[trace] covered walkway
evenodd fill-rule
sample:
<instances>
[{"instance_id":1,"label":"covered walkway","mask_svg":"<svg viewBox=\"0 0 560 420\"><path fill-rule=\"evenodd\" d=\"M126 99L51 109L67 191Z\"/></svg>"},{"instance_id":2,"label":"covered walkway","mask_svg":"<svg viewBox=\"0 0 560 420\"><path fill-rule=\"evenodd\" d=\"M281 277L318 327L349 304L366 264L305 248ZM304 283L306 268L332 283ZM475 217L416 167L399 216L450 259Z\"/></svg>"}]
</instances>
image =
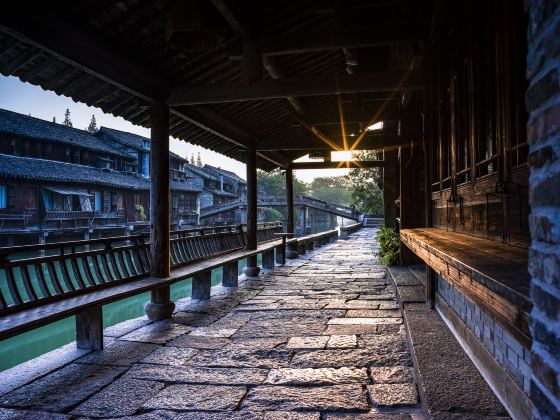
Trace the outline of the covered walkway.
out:
<instances>
[{"instance_id":1,"label":"covered walkway","mask_svg":"<svg viewBox=\"0 0 560 420\"><path fill-rule=\"evenodd\" d=\"M345 241L341 240L263 274L259 280L245 281L237 288L215 288L209 301L179 301L172 320L150 322L146 317L119 324L106 330L108 345L104 351L89 353L47 373L35 371L30 382L0 396L0 417L16 414L7 409L30 410L90 417L115 417L152 413L148 418L172 418L179 412L189 413L185 418L294 418L295 413L273 413L287 410L307 414L299 418L320 419L320 414L339 413L387 412L410 414L419 413L419 399L401 313L396 301L394 288L388 282L384 269L374 257L374 229L362 229ZM31 418L39 418L38 413L20 413Z\"/></svg>"}]
</instances>

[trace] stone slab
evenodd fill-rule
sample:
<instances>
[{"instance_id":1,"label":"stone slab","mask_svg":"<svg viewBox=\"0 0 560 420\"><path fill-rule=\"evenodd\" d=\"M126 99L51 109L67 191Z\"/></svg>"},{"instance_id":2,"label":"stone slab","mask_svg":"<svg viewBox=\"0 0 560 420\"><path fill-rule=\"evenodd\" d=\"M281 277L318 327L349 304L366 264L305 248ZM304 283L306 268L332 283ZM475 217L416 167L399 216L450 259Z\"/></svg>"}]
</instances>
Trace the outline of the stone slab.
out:
<instances>
[{"instance_id":1,"label":"stone slab","mask_svg":"<svg viewBox=\"0 0 560 420\"><path fill-rule=\"evenodd\" d=\"M414 374L412 368L404 366L395 366L393 367L374 367L370 368L370 375L374 383L415 383Z\"/></svg>"},{"instance_id":2,"label":"stone slab","mask_svg":"<svg viewBox=\"0 0 560 420\"><path fill-rule=\"evenodd\" d=\"M242 408L258 411L272 411L276 410L297 411L313 410L320 411L367 411L369 407L366 395L361 385L334 385L332 386L302 387L280 386L261 386L250 390L242 405Z\"/></svg>"},{"instance_id":3,"label":"stone slab","mask_svg":"<svg viewBox=\"0 0 560 420\"><path fill-rule=\"evenodd\" d=\"M326 347L328 349L340 349L353 348L357 347L357 336L354 334L350 335L331 335L328 340Z\"/></svg>"},{"instance_id":4,"label":"stone slab","mask_svg":"<svg viewBox=\"0 0 560 420\"><path fill-rule=\"evenodd\" d=\"M334 318L328 321L328 325L369 325L392 324L402 324L402 318L394 318L396 317L388 318L357 318L348 317L344 318Z\"/></svg>"},{"instance_id":5,"label":"stone slab","mask_svg":"<svg viewBox=\"0 0 560 420\"><path fill-rule=\"evenodd\" d=\"M128 366L140 360L155 350L159 346L149 343L116 340L116 341L105 347L104 351L93 352L88 354L77 361L76 363L109 365Z\"/></svg>"},{"instance_id":6,"label":"stone slab","mask_svg":"<svg viewBox=\"0 0 560 420\"><path fill-rule=\"evenodd\" d=\"M163 365L180 366L188 362L188 360L198 353L198 350L189 348L169 347L159 347L140 361L142 363L159 364Z\"/></svg>"},{"instance_id":7,"label":"stone slab","mask_svg":"<svg viewBox=\"0 0 560 420\"><path fill-rule=\"evenodd\" d=\"M125 378L116 381L73 410L72 414L77 416L96 417L107 417L128 416L134 414L142 404L160 391L164 386L164 384L152 381L147 381Z\"/></svg>"},{"instance_id":8,"label":"stone slab","mask_svg":"<svg viewBox=\"0 0 560 420\"><path fill-rule=\"evenodd\" d=\"M163 390L151 399L144 403L143 409L147 410L168 409L172 410L205 411L233 411L239 404L246 392L246 388L242 386L190 385L171 385Z\"/></svg>"},{"instance_id":9,"label":"stone slab","mask_svg":"<svg viewBox=\"0 0 560 420\"><path fill-rule=\"evenodd\" d=\"M4 406L42 411L63 412L89 397L110 383L126 370L125 366L88 365L74 363L67 366L5 395L0 398L0 405Z\"/></svg>"},{"instance_id":10,"label":"stone slab","mask_svg":"<svg viewBox=\"0 0 560 420\"><path fill-rule=\"evenodd\" d=\"M368 385L367 387L372 403L378 407L395 407L416 405L418 402L418 396L416 384L403 384L398 383L394 384L378 384Z\"/></svg>"},{"instance_id":11,"label":"stone slab","mask_svg":"<svg viewBox=\"0 0 560 420\"><path fill-rule=\"evenodd\" d=\"M169 342L166 346L181 347L188 348L209 350L210 349L219 349L224 347L231 343L231 340L226 338L222 338L199 336L195 336L188 334L179 337Z\"/></svg>"},{"instance_id":12,"label":"stone slab","mask_svg":"<svg viewBox=\"0 0 560 420\"><path fill-rule=\"evenodd\" d=\"M288 367L293 352L281 350L253 349L251 350L226 350L202 351L192 358L189 363L194 366L217 367L245 367L268 368L273 368Z\"/></svg>"},{"instance_id":13,"label":"stone slab","mask_svg":"<svg viewBox=\"0 0 560 420\"><path fill-rule=\"evenodd\" d=\"M0 408L0 420L62 420L70 419L73 417L63 414L59 414L39 411L21 410L4 408Z\"/></svg>"},{"instance_id":14,"label":"stone slab","mask_svg":"<svg viewBox=\"0 0 560 420\"><path fill-rule=\"evenodd\" d=\"M147 343L164 344L173 339L183 334L185 334L193 330L193 327L177 324L167 321L160 321L158 322L154 322L139 328L121 337L120 340L143 342Z\"/></svg>"},{"instance_id":15,"label":"stone slab","mask_svg":"<svg viewBox=\"0 0 560 420\"><path fill-rule=\"evenodd\" d=\"M287 349L323 349L329 340L329 336L309 336L305 337L291 337L288 342L286 346Z\"/></svg>"},{"instance_id":16,"label":"stone slab","mask_svg":"<svg viewBox=\"0 0 560 420\"><path fill-rule=\"evenodd\" d=\"M308 386L325 385L349 383L369 383L369 378L367 374L367 369L363 368L358 368L343 367L339 368L305 368L299 369L291 368L271 369L264 384L279 385L303 385Z\"/></svg>"},{"instance_id":17,"label":"stone slab","mask_svg":"<svg viewBox=\"0 0 560 420\"><path fill-rule=\"evenodd\" d=\"M176 367L157 365L138 364L134 366L127 372L126 376L131 378L156 381L178 383L205 384L228 385L256 385L262 383L267 376L268 370L255 368L228 368L224 367L212 368L189 366Z\"/></svg>"}]
</instances>

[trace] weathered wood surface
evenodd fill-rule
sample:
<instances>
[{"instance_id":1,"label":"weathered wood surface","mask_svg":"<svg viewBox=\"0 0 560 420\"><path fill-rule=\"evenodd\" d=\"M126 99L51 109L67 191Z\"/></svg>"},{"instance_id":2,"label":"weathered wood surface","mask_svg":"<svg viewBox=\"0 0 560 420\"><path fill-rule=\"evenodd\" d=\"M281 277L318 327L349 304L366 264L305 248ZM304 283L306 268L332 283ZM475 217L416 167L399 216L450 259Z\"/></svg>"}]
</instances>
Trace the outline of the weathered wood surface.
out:
<instances>
[{"instance_id":1,"label":"weathered wood surface","mask_svg":"<svg viewBox=\"0 0 560 420\"><path fill-rule=\"evenodd\" d=\"M530 345L531 340L528 325L528 314L532 308L529 296L528 253L526 249L434 228L419 228L400 230L401 241L438 273L480 307L490 313L500 325L511 333L523 343Z\"/></svg>"},{"instance_id":2,"label":"weathered wood surface","mask_svg":"<svg viewBox=\"0 0 560 420\"><path fill-rule=\"evenodd\" d=\"M131 282L149 275L151 266L148 251L147 234L94 240L23 246L0 249L0 315L28 308L40 304L51 302L113 286L119 283ZM211 228L194 229L171 232L171 264L174 269L243 249L245 245L245 233L242 225ZM274 234L283 229L279 223L267 223L257 230L257 238L260 243L275 239ZM21 258L26 254L39 251L54 255L30 258Z\"/></svg>"},{"instance_id":3,"label":"weathered wood surface","mask_svg":"<svg viewBox=\"0 0 560 420\"><path fill-rule=\"evenodd\" d=\"M281 245L282 240L276 240L258 245L256 250L249 251L241 250L215 257L173 270L170 276L166 278L143 277L134 281L117 283L111 287L94 290L88 289L86 293L78 295L66 295L60 300L30 307L13 313L8 313L0 316L0 339L5 339L18 334L72 315L86 308L96 305L102 305L116 301L160 287L178 282L223 266L233 261L237 261L241 259L267 251Z\"/></svg>"}]
</instances>

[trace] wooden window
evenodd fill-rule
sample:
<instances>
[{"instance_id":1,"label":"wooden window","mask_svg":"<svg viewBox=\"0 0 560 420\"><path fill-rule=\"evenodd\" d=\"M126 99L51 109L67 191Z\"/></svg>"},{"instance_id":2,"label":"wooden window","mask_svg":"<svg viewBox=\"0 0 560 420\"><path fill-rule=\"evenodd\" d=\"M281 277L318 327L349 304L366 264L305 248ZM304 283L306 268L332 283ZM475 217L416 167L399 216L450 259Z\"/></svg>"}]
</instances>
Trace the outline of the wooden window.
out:
<instances>
[{"instance_id":1,"label":"wooden window","mask_svg":"<svg viewBox=\"0 0 560 420\"><path fill-rule=\"evenodd\" d=\"M0 209L4 209L8 208L8 186L6 185L0 185Z\"/></svg>"},{"instance_id":2,"label":"wooden window","mask_svg":"<svg viewBox=\"0 0 560 420\"><path fill-rule=\"evenodd\" d=\"M24 193L24 208L27 209L36 209L37 207L36 201L37 193L37 189L34 187L26 187Z\"/></svg>"}]
</instances>

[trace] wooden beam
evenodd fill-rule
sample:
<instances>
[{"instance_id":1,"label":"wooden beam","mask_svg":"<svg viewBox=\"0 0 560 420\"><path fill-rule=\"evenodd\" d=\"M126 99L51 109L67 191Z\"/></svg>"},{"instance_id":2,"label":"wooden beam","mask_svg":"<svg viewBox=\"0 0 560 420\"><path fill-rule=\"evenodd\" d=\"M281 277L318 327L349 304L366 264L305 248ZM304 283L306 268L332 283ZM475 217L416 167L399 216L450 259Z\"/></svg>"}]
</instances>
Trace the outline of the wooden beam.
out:
<instances>
[{"instance_id":1,"label":"wooden beam","mask_svg":"<svg viewBox=\"0 0 560 420\"><path fill-rule=\"evenodd\" d=\"M338 77L326 76L256 81L249 86L243 83L219 83L203 85L189 85L172 89L167 102L172 106L231 102L303 96L332 95L340 93L398 91L423 89L421 74L417 72L382 72L380 73L363 73L346 77Z\"/></svg>"},{"instance_id":2,"label":"wooden beam","mask_svg":"<svg viewBox=\"0 0 560 420\"><path fill-rule=\"evenodd\" d=\"M317 137L311 135L303 138L299 138L274 140L263 140L256 143L257 150L262 151L270 151L279 150L286 151L290 150L297 151L330 150L340 150L344 149L341 137L329 138L329 142L326 142ZM365 150L388 149L408 145L412 140L411 138L394 135L366 135L352 150ZM352 147L359 137L347 137L348 146ZM336 144L339 149L334 149L331 144Z\"/></svg>"},{"instance_id":3,"label":"wooden beam","mask_svg":"<svg viewBox=\"0 0 560 420\"><path fill-rule=\"evenodd\" d=\"M85 31L83 27L69 19L64 19L49 8L34 4L34 12L42 17L38 19L29 19L29 6L26 2L12 3L4 6L0 15L0 31L33 46L49 53L66 63L98 78L120 89L146 100L163 100L167 94L167 85L154 70L149 68L132 58L125 52L115 47L114 42L103 38L102 34L93 34Z\"/></svg>"},{"instance_id":4,"label":"wooden beam","mask_svg":"<svg viewBox=\"0 0 560 420\"><path fill-rule=\"evenodd\" d=\"M176 107L171 109L171 113L200 128L244 149L252 148L259 140L246 130L209 108L204 106L189 107L185 106L181 107ZM258 153L259 157L268 161L280 167L285 167L288 162L287 158L278 154L262 153Z\"/></svg>"},{"instance_id":5,"label":"wooden beam","mask_svg":"<svg viewBox=\"0 0 560 420\"><path fill-rule=\"evenodd\" d=\"M305 53L346 48L354 48L394 44L419 42L424 38L417 26L404 24L400 25L390 24L392 25L374 25L366 30L357 30L341 32L336 31L330 32L292 33L255 40L259 43L263 56L271 56ZM236 41L226 45L227 52L230 59L241 59L243 52L243 42Z\"/></svg>"},{"instance_id":6,"label":"wooden beam","mask_svg":"<svg viewBox=\"0 0 560 420\"><path fill-rule=\"evenodd\" d=\"M393 106L383 107L384 108L379 107L369 112L343 112L343 119L345 123L374 123L380 121L393 121L402 119L400 111ZM340 125L341 123L339 115L320 113L314 113L312 114L308 114L305 118L306 122L311 125Z\"/></svg>"},{"instance_id":7,"label":"wooden beam","mask_svg":"<svg viewBox=\"0 0 560 420\"><path fill-rule=\"evenodd\" d=\"M362 168L360 169L383 167L384 163L383 161L349 161L345 162L293 162L291 167L295 170L312 169L334 169L357 168Z\"/></svg>"},{"instance_id":8,"label":"wooden beam","mask_svg":"<svg viewBox=\"0 0 560 420\"><path fill-rule=\"evenodd\" d=\"M151 184L150 193L151 249L151 274L155 277L167 277L170 273L170 245L169 212L169 133L168 129L169 119L169 110L166 106L159 103L153 103L151 111L150 166L150 178Z\"/></svg>"}]
</instances>

